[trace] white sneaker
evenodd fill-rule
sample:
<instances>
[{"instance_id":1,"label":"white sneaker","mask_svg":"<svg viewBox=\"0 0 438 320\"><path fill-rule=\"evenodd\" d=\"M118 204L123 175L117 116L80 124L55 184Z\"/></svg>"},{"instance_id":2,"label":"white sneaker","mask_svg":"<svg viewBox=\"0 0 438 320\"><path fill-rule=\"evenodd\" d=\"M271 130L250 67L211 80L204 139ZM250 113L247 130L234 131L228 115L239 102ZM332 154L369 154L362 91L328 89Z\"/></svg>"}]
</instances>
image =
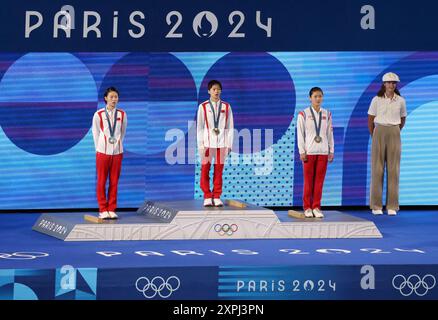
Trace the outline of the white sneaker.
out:
<instances>
[{"instance_id":1,"label":"white sneaker","mask_svg":"<svg viewBox=\"0 0 438 320\"><path fill-rule=\"evenodd\" d=\"M110 215L109 215L108 211L102 211L104 212L99 212L99 219L110 219Z\"/></svg>"},{"instance_id":2,"label":"white sneaker","mask_svg":"<svg viewBox=\"0 0 438 320\"><path fill-rule=\"evenodd\" d=\"M397 211L392 209L388 209L387 211L388 215L393 216L397 215Z\"/></svg>"},{"instance_id":3,"label":"white sneaker","mask_svg":"<svg viewBox=\"0 0 438 320\"><path fill-rule=\"evenodd\" d=\"M315 208L314 210L313 208L313 213L314 217L319 218L323 218L324 216L324 215L320 209L319 208Z\"/></svg>"},{"instance_id":4,"label":"white sneaker","mask_svg":"<svg viewBox=\"0 0 438 320\"><path fill-rule=\"evenodd\" d=\"M384 212L380 209L376 210L372 210L372 214L375 215L382 215L383 213Z\"/></svg>"},{"instance_id":5,"label":"white sneaker","mask_svg":"<svg viewBox=\"0 0 438 320\"><path fill-rule=\"evenodd\" d=\"M108 211L108 212L110 219L118 219L118 215L114 212L112 211Z\"/></svg>"},{"instance_id":6,"label":"white sneaker","mask_svg":"<svg viewBox=\"0 0 438 320\"><path fill-rule=\"evenodd\" d=\"M208 199L204 199L204 207L212 207L213 205L212 199L210 198L206 198Z\"/></svg>"},{"instance_id":7,"label":"white sneaker","mask_svg":"<svg viewBox=\"0 0 438 320\"><path fill-rule=\"evenodd\" d=\"M312 210L313 209L308 209L304 211L304 214L306 218L313 218L314 216Z\"/></svg>"},{"instance_id":8,"label":"white sneaker","mask_svg":"<svg viewBox=\"0 0 438 320\"><path fill-rule=\"evenodd\" d=\"M219 207L223 207L224 204L223 203L219 198L215 198L214 200L213 198L214 206Z\"/></svg>"}]
</instances>

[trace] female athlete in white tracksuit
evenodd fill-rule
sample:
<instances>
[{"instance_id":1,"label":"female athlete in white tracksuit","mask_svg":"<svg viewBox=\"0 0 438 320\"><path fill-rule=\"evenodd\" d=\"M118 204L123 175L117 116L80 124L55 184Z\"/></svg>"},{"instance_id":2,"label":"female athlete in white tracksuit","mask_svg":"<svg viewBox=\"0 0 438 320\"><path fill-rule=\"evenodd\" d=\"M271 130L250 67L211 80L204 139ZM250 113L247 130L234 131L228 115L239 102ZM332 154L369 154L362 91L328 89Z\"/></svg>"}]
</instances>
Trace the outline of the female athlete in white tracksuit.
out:
<instances>
[{"instance_id":1,"label":"female athlete in white tracksuit","mask_svg":"<svg viewBox=\"0 0 438 320\"><path fill-rule=\"evenodd\" d=\"M304 177L303 205L305 217L310 218L314 217L319 218L323 218L323 214L321 210L321 201L324 181L328 162L332 162L334 158L334 143L331 112L321 107L323 96L323 90L317 87L313 87L309 93L311 106L300 112L299 113L297 123L297 133L298 147L301 159L303 163Z\"/></svg>"}]
</instances>

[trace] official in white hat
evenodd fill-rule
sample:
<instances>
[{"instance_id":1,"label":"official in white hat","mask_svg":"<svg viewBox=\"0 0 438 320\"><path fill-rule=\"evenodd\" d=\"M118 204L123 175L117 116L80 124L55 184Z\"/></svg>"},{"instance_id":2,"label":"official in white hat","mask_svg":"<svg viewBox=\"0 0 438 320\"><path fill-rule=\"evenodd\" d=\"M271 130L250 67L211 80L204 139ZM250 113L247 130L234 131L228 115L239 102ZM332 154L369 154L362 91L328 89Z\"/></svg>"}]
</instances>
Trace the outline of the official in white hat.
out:
<instances>
[{"instance_id":1,"label":"official in white hat","mask_svg":"<svg viewBox=\"0 0 438 320\"><path fill-rule=\"evenodd\" d=\"M400 133L405 124L407 113L405 100L400 94L397 85L400 81L399 76L394 73L390 72L383 75L382 81L382 85L376 96L372 100L368 112L368 126L372 139L371 166L372 171L370 193L370 206L373 214L378 215L383 214L383 205L382 201L383 181L385 166L387 173L387 196L386 207L388 215L396 215L399 208L399 183L401 148L401 140Z\"/></svg>"}]
</instances>

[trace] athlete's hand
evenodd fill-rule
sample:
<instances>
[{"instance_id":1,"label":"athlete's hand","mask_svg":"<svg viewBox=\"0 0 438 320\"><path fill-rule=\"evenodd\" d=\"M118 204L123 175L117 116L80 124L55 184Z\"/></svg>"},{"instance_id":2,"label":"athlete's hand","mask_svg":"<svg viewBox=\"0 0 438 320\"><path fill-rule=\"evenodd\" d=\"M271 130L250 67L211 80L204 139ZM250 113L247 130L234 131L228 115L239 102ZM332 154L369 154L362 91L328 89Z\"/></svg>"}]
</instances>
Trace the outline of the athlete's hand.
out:
<instances>
[{"instance_id":1,"label":"athlete's hand","mask_svg":"<svg viewBox=\"0 0 438 320\"><path fill-rule=\"evenodd\" d=\"M300 158L302 162L307 162L307 154L305 153L301 154L300 153Z\"/></svg>"},{"instance_id":2,"label":"athlete's hand","mask_svg":"<svg viewBox=\"0 0 438 320\"><path fill-rule=\"evenodd\" d=\"M333 162L334 158L334 154L331 154L331 152L328 156L328 162L331 162L329 163Z\"/></svg>"}]
</instances>

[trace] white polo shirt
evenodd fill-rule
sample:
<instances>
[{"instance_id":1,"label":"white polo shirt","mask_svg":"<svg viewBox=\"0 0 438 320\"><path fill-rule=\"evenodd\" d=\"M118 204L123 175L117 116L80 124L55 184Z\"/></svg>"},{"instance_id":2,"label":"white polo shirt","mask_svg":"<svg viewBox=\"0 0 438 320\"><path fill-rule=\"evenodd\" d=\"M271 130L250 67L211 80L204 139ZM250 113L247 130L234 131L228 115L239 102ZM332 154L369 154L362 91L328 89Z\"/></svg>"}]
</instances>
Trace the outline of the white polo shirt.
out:
<instances>
[{"instance_id":1,"label":"white polo shirt","mask_svg":"<svg viewBox=\"0 0 438 320\"><path fill-rule=\"evenodd\" d=\"M117 124L116 124L114 136L117 141L113 144L109 143L110 131L105 111L105 108L101 108L94 113L92 127L93 136L95 147L96 152L102 153L108 155L114 155L123 153L123 141L126 133L127 123L127 116L125 112L121 109L117 109ZM114 109L111 111L108 110L109 119L112 127L114 124Z\"/></svg>"},{"instance_id":2,"label":"white polo shirt","mask_svg":"<svg viewBox=\"0 0 438 320\"><path fill-rule=\"evenodd\" d=\"M299 152L300 154L317 155L323 155L334 154L334 140L332 122L332 116L331 112L323 108L320 108L320 113L313 109L316 119L317 125L319 125L319 117L322 116L320 134L322 141L318 143L314 140L316 136L316 130L312 114L310 108L312 107L309 107L299 112L297 123L297 139Z\"/></svg>"},{"instance_id":3,"label":"white polo shirt","mask_svg":"<svg viewBox=\"0 0 438 320\"><path fill-rule=\"evenodd\" d=\"M209 101L208 99L199 105L197 115L197 141L198 149L203 148L228 148L232 149L233 145L234 131L233 113L230 104L224 101L212 102L216 117L219 110L220 114L218 129L220 130L219 134L214 133L214 118Z\"/></svg>"},{"instance_id":4,"label":"white polo shirt","mask_svg":"<svg viewBox=\"0 0 438 320\"><path fill-rule=\"evenodd\" d=\"M393 99L386 96L382 97L375 96L372 100L368 111L368 115L375 116L374 123L379 125L386 126L393 126L401 124L401 117L407 117L406 102L404 98L394 93Z\"/></svg>"}]
</instances>

